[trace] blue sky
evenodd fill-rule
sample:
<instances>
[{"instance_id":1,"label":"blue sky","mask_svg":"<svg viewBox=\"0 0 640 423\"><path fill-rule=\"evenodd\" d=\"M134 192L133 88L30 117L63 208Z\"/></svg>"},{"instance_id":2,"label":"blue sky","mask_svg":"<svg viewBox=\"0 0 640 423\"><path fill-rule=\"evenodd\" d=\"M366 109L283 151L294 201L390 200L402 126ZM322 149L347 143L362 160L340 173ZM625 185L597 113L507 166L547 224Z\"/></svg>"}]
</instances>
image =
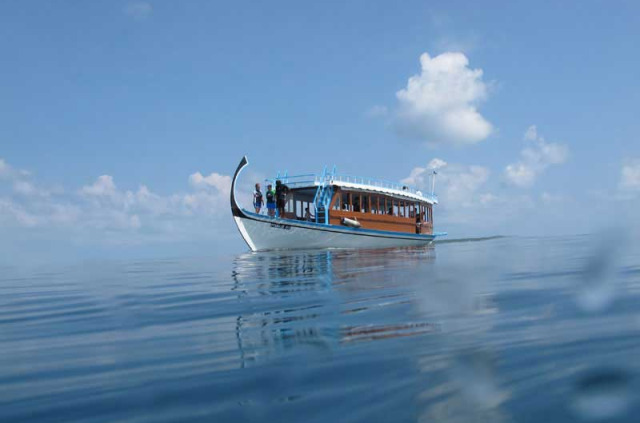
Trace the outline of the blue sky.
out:
<instances>
[{"instance_id":1,"label":"blue sky","mask_svg":"<svg viewBox=\"0 0 640 423\"><path fill-rule=\"evenodd\" d=\"M257 3L148 1L96 2L3 2L0 6L0 117L0 252L8 262L31 255L44 259L104 256L206 254L211 251L244 249L227 210L226 183L241 156L248 153L252 166L245 176L245 186L276 171L310 172L335 164L345 172L420 183L434 165L440 173L437 189L442 202L435 213L436 227L458 237L496 234L583 233L600 228L629 207L640 191L639 57L640 5L632 1L534 2L491 2L470 6L468 2L442 1L261 2Z\"/></svg>"}]
</instances>

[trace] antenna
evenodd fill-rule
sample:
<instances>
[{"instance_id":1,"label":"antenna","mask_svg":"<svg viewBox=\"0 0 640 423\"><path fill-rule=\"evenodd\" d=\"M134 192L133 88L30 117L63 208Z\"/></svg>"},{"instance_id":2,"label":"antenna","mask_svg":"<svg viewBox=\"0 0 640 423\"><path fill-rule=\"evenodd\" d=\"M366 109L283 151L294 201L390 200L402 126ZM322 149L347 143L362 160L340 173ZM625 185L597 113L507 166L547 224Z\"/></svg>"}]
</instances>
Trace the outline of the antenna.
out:
<instances>
[{"instance_id":1,"label":"antenna","mask_svg":"<svg viewBox=\"0 0 640 423\"><path fill-rule=\"evenodd\" d=\"M432 175L432 197L434 197L435 193L435 181L437 173L437 171L435 170L433 170Z\"/></svg>"}]
</instances>

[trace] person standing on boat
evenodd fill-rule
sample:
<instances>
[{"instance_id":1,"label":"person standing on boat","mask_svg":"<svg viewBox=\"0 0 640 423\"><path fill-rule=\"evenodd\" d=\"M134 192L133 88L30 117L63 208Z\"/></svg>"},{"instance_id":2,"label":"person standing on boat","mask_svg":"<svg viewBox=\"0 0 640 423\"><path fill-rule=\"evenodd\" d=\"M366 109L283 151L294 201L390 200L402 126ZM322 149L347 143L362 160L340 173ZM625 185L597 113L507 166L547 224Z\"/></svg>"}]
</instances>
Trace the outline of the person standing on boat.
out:
<instances>
[{"instance_id":1,"label":"person standing on boat","mask_svg":"<svg viewBox=\"0 0 640 423\"><path fill-rule=\"evenodd\" d=\"M276 194L274 189L273 191L272 185L268 183L266 194L266 202L267 212L268 216L273 217L275 216L276 206Z\"/></svg>"},{"instance_id":2,"label":"person standing on boat","mask_svg":"<svg viewBox=\"0 0 640 423\"><path fill-rule=\"evenodd\" d=\"M282 184L281 180L276 180L276 189L275 187L276 196L277 216L281 218L284 216L284 210L286 201L286 197L288 193L289 189L286 185Z\"/></svg>"},{"instance_id":3,"label":"person standing on boat","mask_svg":"<svg viewBox=\"0 0 640 423\"><path fill-rule=\"evenodd\" d=\"M253 203L255 210L256 213L259 214L261 209L264 204L263 195L260 189L260 185L261 184L257 183L255 185L255 189L253 195Z\"/></svg>"},{"instance_id":4,"label":"person standing on boat","mask_svg":"<svg viewBox=\"0 0 640 423\"><path fill-rule=\"evenodd\" d=\"M308 221L312 221L314 220L314 216L310 213L310 207L306 207L304 218L304 220Z\"/></svg>"}]
</instances>

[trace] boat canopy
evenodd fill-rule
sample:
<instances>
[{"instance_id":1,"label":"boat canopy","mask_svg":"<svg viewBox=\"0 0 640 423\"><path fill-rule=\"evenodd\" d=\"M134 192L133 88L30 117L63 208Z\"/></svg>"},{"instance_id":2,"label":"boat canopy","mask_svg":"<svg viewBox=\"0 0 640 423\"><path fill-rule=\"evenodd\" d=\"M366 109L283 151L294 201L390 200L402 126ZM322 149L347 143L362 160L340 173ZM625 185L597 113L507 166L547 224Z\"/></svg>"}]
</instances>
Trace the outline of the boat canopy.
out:
<instances>
[{"instance_id":1,"label":"boat canopy","mask_svg":"<svg viewBox=\"0 0 640 423\"><path fill-rule=\"evenodd\" d=\"M326 167L321 174L306 174L289 176L286 172L283 174L278 173L276 177L272 179L266 179L265 181L275 184L275 180L279 179L291 189L303 191L307 189L316 189L321 186L328 187L339 187L348 190L355 190L383 194L399 198L434 204L438 203L437 195L433 193L426 194L412 186L405 184L393 182L381 179L335 173L335 168L329 173Z\"/></svg>"}]
</instances>

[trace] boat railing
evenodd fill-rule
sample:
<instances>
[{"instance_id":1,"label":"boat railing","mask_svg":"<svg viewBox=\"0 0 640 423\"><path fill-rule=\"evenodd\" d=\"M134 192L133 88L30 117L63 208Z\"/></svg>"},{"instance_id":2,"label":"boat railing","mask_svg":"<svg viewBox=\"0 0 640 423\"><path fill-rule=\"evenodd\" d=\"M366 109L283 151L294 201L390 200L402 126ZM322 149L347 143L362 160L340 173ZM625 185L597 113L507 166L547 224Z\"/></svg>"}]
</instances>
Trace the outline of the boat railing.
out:
<instances>
[{"instance_id":1,"label":"boat railing","mask_svg":"<svg viewBox=\"0 0 640 423\"><path fill-rule=\"evenodd\" d=\"M334 182L342 182L366 185L387 189L406 192L424 197L437 203L438 197L435 193L424 193L415 187L410 185L377 178L366 177L347 174L336 173L335 168L330 172L325 168L321 174L312 173L288 176L286 172L282 175L278 174L275 179L267 179L265 181L275 183L276 178L279 179L290 188L313 185L329 185Z\"/></svg>"},{"instance_id":2,"label":"boat railing","mask_svg":"<svg viewBox=\"0 0 640 423\"><path fill-rule=\"evenodd\" d=\"M365 177L346 174L334 174L332 177L332 181L336 181L343 182L361 184L401 191L406 191L415 194L420 191L414 187L409 185L376 178Z\"/></svg>"},{"instance_id":3,"label":"boat railing","mask_svg":"<svg viewBox=\"0 0 640 423\"><path fill-rule=\"evenodd\" d=\"M265 179L265 182L276 184L275 183L276 180L281 180L283 184L287 185L290 188L294 188L300 186L317 185L321 183L321 176L315 173L295 175L288 176L286 173L283 175L278 174L275 178L271 179Z\"/></svg>"},{"instance_id":4,"label":"boat railing","mask_svg":"<svg viewBox=\"0 0 640 423\"><path fill-rule=\"evenodd\" d=\"M333 173L333 174L326 176L333 182L337 181L358 184L366 185L399 191L403 191L424 197L433 201L437 201L437 195L434 193L424 193L415 187L410 185L377 178L365 177L354 175Z\"/></svg>"}]
</instances>

